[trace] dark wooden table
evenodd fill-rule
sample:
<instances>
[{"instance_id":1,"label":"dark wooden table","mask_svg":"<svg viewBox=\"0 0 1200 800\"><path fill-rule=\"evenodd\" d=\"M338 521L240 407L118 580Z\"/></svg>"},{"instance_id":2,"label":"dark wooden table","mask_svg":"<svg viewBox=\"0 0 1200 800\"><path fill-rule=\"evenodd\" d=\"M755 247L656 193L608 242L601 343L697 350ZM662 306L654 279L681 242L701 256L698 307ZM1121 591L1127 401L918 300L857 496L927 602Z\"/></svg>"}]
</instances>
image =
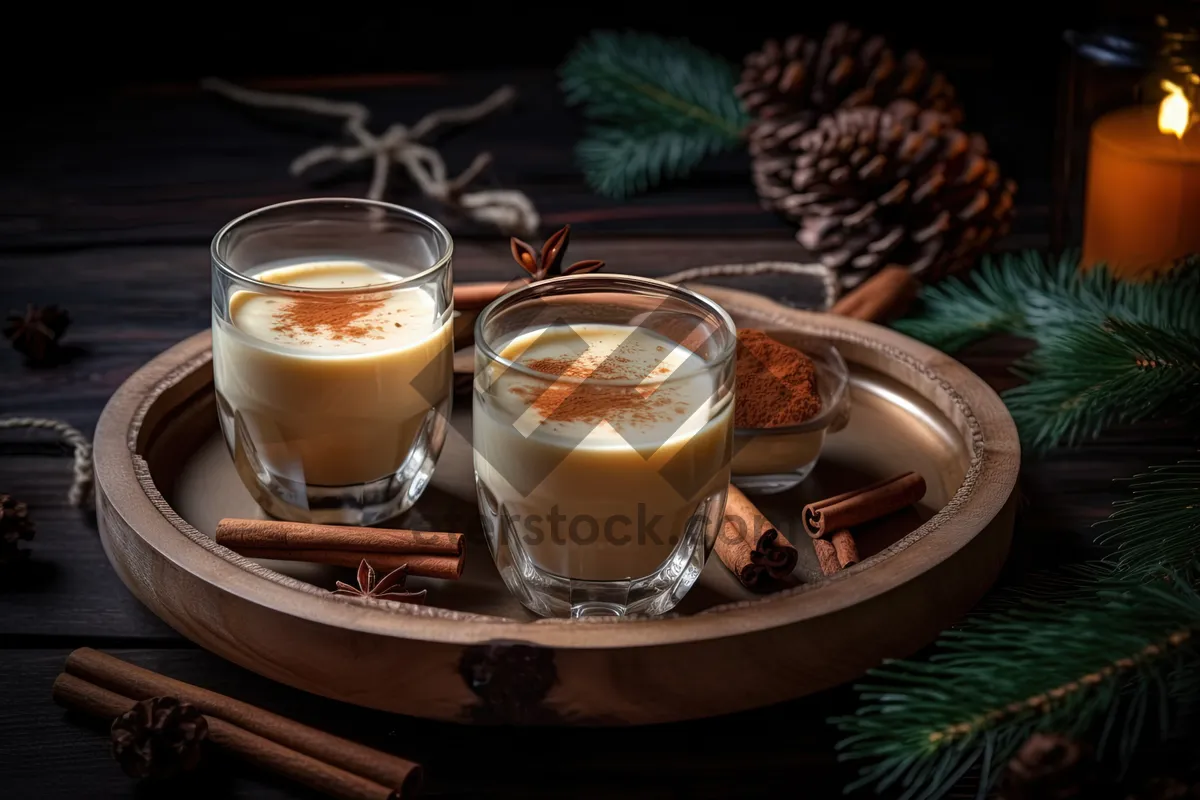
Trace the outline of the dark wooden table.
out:
<instances>
[{"instance_id":1,"label":"dark wooden table","mask_svg":"<svg viewBox=\"0 0 1200 800\"><path fill-rule=\"evenodd\" d=\"M56 798L191 797L283 798L311 796L268 775L225 760L186 783L136 788L111 761L103 729L65 714L50 701L50 686L70 649L85 645L106 649L132 661L426 763L430 795L743 796L802 789L806 797L837 796L849 770L833 757L837 734L823 720L854 710L854 694L848 687L774 708L693 723L614 731L468 728L372 712L310 696L260 678L195 647L142 607L121 584L102 554L93 517L65 505L71 463L62 449L39 435L0 431L0 489L27 502L39 526L30 562L0 583L0 796ZM68 340L80 350L70 363L46 370L27 368L13 352L0 352L0 413L62 418L90 434L107 399L128 375L157 353L209 324L209 238L224 221L260 205L310 195L362 194L366 171L355 169L336 182L305 184L286 172L292 156L335 135L330 126L246 112L188 85L92 94L35 110L14 121L0 200L0 306L61 303L74 318ZM503 75L521 91L518 109L447 139L442 148L452 170L460 169L482 148L495 154L495 167L486 180L528 191L549 226L575 223L574 258L602 257L618 270L655 276L689 266L800 257L787 226L758 209L741 154L712 161L691 181L624 205L589 195L572 166L569 148L579 124L560 106L547 73ZM1025 466L1021 482L1026 501L1012 567L1075 552L1118 495L1110 481L1196 453L1196 433L1151 426L1114 433L1093 444ZM416 75L276 83L273 87L361 99L377 110L378 122L413 121L431 108L478 100L501 81L494 75ZM450 217L457 243L456 274L461 281L511 276L506 239ZM965 362L998 387L1012 383L1006 369L1022 344L1001 340L974 347ZM1045 207L1033 192L1010 246L1044 242ZM390 199L444 215L397 174ZM1041 176L1031 167L1027 182L1036 188ZM782 280L770 293L787 298ZM1008 150L1021 150L1006 132Z\"/></svg>"}]
</instances>

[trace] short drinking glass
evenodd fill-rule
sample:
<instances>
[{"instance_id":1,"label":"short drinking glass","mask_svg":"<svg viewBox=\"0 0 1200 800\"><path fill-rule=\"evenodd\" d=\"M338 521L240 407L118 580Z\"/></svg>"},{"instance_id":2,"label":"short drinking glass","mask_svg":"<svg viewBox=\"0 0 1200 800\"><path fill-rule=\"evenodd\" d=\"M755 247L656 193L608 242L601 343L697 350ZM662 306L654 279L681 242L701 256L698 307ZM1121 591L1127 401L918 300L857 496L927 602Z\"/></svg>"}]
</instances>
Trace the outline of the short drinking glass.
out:
<instances>
[{"instance_id":1,"label":"short drinking glass","mask_svg":"<svg viewBox=\"0 0 1200 800\"><path fill-rule=\"evenodd\" d=\"M262 508L273 516L299 521L370 525L400 514L414 503L428 483L445 436L451 401L452 363L452 240L443 226L423 214L388 204L352 199L316 199L284 203L256 210L225 225L212 242L213 366L220 425L241 479Z\"/></svg>"},{"instance_id":2,"label":"short drinking glass","mask_svg":"<svg viewBox=\"0 0 1200 800\"><path fill-rule=\"evenodd\" d=\"M532 611L547 616L587 616L666 613L697 581L719 529L730 475L736 331L726 311L702 296L660 281L617 275L561 277L533 284L500 298L481 313L476 324L476 375L473 396L473 432L476 481L484 529L494 560L508 588Z\"/></svg>"}]
</instances>

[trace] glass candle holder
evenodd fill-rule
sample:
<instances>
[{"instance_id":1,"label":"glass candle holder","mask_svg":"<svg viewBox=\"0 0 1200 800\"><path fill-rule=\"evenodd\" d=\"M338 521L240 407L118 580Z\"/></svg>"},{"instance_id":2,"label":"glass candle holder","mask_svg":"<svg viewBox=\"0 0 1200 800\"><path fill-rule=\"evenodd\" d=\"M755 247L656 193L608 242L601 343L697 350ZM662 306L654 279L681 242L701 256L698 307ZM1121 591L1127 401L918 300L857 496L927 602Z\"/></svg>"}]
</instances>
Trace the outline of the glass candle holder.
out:
<instances>
[{"instance_id":1,"label":"glass candle holder","mask_svg":"<svg viewBox=\"0 0 1200 800\"><path fill-rule=\"evenodd\" d=\"M452 392L452 240L443 226L421 213L388 204L356 199L317 199L283 203L254 211L225 225L212 242L213 369L220 425L241 479L260 506L274 517L298 521L364 525L379 523L408 509L427 486L445 437Z\"/></svg>"},{"instance_id":2,"label":"glass candle holder","mask_svg":"<svg viewBox=\"0 0 1200 800\"><path fill-rule=\"evenodd\" d=\"M1189 222L1200 212L1200 135L1193 126L1200 57L1200 19L1197 3L1169 3L1161 12L1090 32L1068 31L1065 36L1066 52L1056 149L1051 246L1058 250L1082 245L1082 266L1106 263L1117 274L1133 277L1170 265L1178 258L1200 249L1200 231ZM1178 133L1163 125L1164 114L1183 123Z\"/></svg>"},{"instance_id":3,"label":"glass candle holder","mask_svg":"<svg viewBox=\"0 0 1200 800\"><path fill-rule=\"evenodd\" d=\"M698 294L658 281L621 275L584 275L550 279L515 291L486 307L477 320L473 423L475 473L483 526L495 563L507 587L534 613L551 616L658 614L672 609L699 577L719 531L730 474L736 331L726 311Z\"/></svg>"}]
</instances>

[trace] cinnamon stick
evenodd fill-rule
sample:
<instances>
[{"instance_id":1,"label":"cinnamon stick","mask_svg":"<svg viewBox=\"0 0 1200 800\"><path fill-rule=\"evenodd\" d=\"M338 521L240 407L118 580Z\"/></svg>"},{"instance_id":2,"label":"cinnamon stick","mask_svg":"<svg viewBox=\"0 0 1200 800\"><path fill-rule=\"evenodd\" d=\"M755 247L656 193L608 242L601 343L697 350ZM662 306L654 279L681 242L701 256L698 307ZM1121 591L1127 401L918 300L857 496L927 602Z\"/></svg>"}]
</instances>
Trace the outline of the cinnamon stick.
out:
<instances>
[{"instance_id":1,"label":"cinnamon stick","mask_svg":"<svg viewBox=\"0 0 1200 800\"><path fill-rule=\"evenodd\" d=\"M410 772L408 779L392 788L289 748L221 719L205 714L208 730L207 740L238 758L286 777L317 791L342 800L392 800L414 792L416 771ZM53 685L52 694L54 701L62 707L112 720L132 708L136 701L72 675L64 673L59 675Z\"/></svg>"},{"instance_id":2,"label":"cinnamon stick","mask_svg":"<svg viewBox=\"0 0 1200 800\"><path fill-rule=\"evenodd\" d=\"M409 576L427 577L448 580L460 579L465 561L463 557L420 555L409 555L362 551L312 550L283 550L267 548L230 548L247 558L288 560L355 568L365 559L379 574L385 574L407 564Z\"/></svg>"},{"instance_id":3,"label":"cinnamon stick","mask_svg":"<svg viewBox=\"0 0 1200 800\"><path fill-rule=\"evenodd\" d=\"M874 484L809 504L804 507L802 517L806 532L813 538L825 537L834 531L855 526L886 515L918 502L925 495L926 485L922 476L915 472L908 472Z\"/></svg>"},{"instance_id":4,"label":"cinnamon stick","mask_svg":"<svg viewBox=\"0 0 1200 800\"><path fill-rule=\"evenodd\" d=\"M891 265L881 270L839 299L830 309L831 313L868 321L883 322L901 315L906 311L916 297L919 289L919 283L906 267Z\"/></svg>"},{"instance_id":5,"label":"cinnamon stick","mask_svg":"<svg viewBox=\"0 0 1200 800\"><path fill-rule=\"evenodd\" d=\"M456 310L467 311L482 309L501 296L522 287L529 282L525 279L515 279L510 281L455 283L453 290L454 305Z\"/></svg>"},{"instance_id":6,"label":"cinnamon stick","mask_svg":"<svg viewBox=\"0 0 1200 800\"><path fill-rule=\"evenodd\" d=\"M830 541L823 539L812 539L812 544L817 557L818 565L823 575L827 576L837 573L841 568L838 559L835 547Z\"/></svg>"},{"instance_id":7,"label":"cinnamon stick","mask_svg":"<svg viewBox=\"0 0 1200 800\"><path fill-rule=\"evenodd\" d=\"M844 529L834 533L830 539L831 543L835 550L837 562L842 569L858 563L859 557L856 543L851 531Z\"/></svg>"},{"instance_id":8,"label":"cinnamon stick","mask_svg":"<svg viewBox=\"0 0 1200 800\"><path fill-rule=\"evenodd\" d=\"M798 551L737 487L729 485L722 528L718 535L715 549L719 557L748 589L764 589L769 580L782 581L792 573L798 560Z\"/></svg>"},{"instance_id":9,"label":"cinnamon stick","mask_svg":"<svg viewBox=\"0 0 1200 800\"><path fill-rule=\"evenodd\" d=\"M390 570L407 563L410 575L456 580L461 574L464 561L464 539L463 534L323 525L269 520L226 518L218 523L215 538L217 543L249 558L272 558L355 567L364 559L377 569Z\"/></svg>"},{"instance_id":10,"label":"cinnamon stick","mask_svg":"<svg viewBox=\"0 0 1200 800\"><path fill-rule=\"evenodd\" d=\"M464 552L464 535L452 533L326 525L255 519L223 518L218 524L215 537L218 543L236 550L237 546L264 549L293 549L373 551L389 553L445 555L458 556Z\"/></svg>"},{"instance_id":11,"label":"cinnamon stick","mask_svg":"<svg viewBox=\"0 0 1200 800\"><path fill-rule=\"evenodd\" d=\"M171 696L195 706L209 719L211 732L213 722L219 719L304 755L327 763L332 768L362 776L404 794L415 790L420 780L421 768L418 764L321 731L232 698L162 675L89 648L79 648L69 655L64 668L66 673L125 697L141 700L157 696Z\"/></svg>"}]
</instances>

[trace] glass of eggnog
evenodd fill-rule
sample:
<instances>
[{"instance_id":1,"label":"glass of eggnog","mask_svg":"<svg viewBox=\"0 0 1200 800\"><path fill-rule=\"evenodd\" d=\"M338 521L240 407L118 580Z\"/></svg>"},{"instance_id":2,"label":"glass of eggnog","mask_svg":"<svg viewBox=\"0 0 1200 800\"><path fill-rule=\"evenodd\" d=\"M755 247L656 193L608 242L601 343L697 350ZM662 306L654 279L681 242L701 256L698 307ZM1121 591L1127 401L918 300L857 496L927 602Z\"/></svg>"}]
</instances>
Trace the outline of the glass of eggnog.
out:
<instances>
[{"instance_id":1,"label":"glass of eggnog","mask_svg":"<svg viewBox=\"0 0 1200 800\"><path fill-rule=\"evenodd\" d=\"M444 441L451 402L452 362L452 239L443 226L425 214L385 203L354 199L311 199L277 204L240 216L220 230L212 242L213 369L221 429L243 483L267 514L288 520L363 525L378 523L409 509L427 485Z\"/></svg>"},{"instance_id":2,"label":"glass of eggnog","mask_svg":"<svg viewBox=\"0 0 1200 800\"><path fill-rule=\"evenodd\" d=\"M473 391L474 466L482 520L491 553L506 585L528 609L545 616L613 616L664 613L677 604L698 578L718 533L730 476L736 330L726 311L701 295L655 280L619 275L582 275L547 279L503 296L481 312L476 323L476 373Z\"/></svg>"}]
</instances>

